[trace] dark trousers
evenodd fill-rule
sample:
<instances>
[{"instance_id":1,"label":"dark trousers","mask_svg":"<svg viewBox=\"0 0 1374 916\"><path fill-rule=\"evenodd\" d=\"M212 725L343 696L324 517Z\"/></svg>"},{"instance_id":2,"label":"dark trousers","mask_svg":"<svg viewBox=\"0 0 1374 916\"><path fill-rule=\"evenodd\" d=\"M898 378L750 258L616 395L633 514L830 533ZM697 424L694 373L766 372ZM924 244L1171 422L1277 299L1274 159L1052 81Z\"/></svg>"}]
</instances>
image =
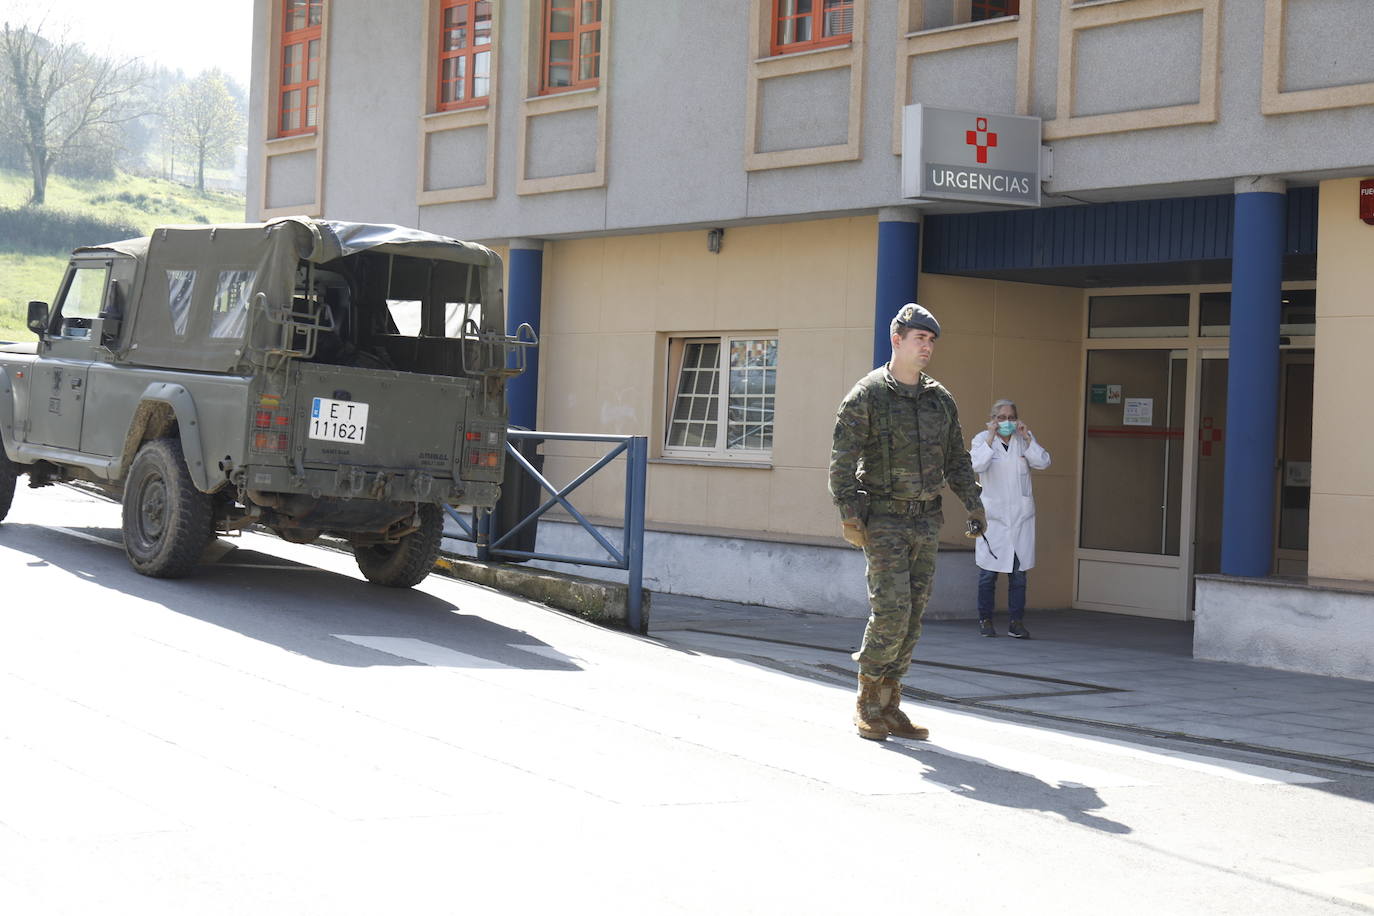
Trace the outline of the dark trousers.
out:
<instances>
[{"instance_id":1,"label":"dark trousers","mask_svg":"<svg viewBox=\"0 0 1374 916\"><path fill-rule=\"evenodd\" d=\"M1008 606L1010 619L1014 621L1023 619L1025 607L1026 572L1020 569L1019 557L1014 556L1013 569L1008 575ZM995 591L998 572L978 568L978 614L981 619L992 619L995 602Z\"/></svg>"}]
</instances>

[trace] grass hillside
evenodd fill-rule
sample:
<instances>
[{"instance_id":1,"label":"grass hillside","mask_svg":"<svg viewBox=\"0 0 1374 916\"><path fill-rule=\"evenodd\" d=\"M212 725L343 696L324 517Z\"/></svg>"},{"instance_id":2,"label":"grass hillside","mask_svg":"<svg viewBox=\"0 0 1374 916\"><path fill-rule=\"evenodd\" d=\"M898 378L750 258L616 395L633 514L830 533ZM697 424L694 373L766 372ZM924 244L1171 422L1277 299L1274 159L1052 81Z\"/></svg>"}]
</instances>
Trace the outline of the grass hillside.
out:
<instances>
[{"instance_id":1,"label":"grass hillside","mask_svg":"<svg viewBox=\"0 0 1374 916\"><path fill-rule=\"evenodd\" d=\"M35 209L24 206L31 192L31 180L27 172L0 169L0 340L28 340L33 338L23 325L29 299L53 300L71 249L82 245L97 244L148 233L158 225L236 222L244 220L245 202L241 196L213 192L202 195L191 188L163 180L121 175L111 181L71 181L56 175L49 179L46 205Z\"/></svg>"}]
</instances>

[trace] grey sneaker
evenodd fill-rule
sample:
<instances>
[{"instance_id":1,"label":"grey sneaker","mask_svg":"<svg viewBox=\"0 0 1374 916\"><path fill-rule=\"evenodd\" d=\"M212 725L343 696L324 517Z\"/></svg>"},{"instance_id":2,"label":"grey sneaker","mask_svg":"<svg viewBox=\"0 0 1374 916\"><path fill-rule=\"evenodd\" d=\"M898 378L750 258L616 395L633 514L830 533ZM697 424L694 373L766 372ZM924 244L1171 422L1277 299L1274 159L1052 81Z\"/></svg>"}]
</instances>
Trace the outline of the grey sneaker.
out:
<instances>
[{"instance_id":1,"label":"grey sneaker","mask_svg":"<svg viewBox=\"0 0 1374 916\"><path fill-rule=\"evenodd\" d=\"M994 628L993 622L991 618L979 618L979 631L981 636L988 637L995 637L998 635Z\"/></svg>"},{"instance_id":2,"label":"grey sneaker","mask_svg":"<svg viewBox=\"0 0 1374 916\"><path fill-rule=\"evenodd\" d=\"M1030 638L1030 634L1021 621L1018 620L1010 622L1008 629L1008 635L1012 637L1021 639Z\"/></svg>"}]
</instances>

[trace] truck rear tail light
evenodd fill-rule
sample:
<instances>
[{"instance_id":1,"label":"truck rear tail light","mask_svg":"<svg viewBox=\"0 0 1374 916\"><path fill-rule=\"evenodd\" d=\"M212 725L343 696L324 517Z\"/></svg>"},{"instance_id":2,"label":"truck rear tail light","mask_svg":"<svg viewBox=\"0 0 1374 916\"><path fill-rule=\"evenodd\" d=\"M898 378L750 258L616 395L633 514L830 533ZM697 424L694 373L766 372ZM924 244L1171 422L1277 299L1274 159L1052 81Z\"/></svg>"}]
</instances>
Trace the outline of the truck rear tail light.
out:
<instances>
[{"instance_id":1,"label":"truck rear tail light","mask_svg":"<svg viewBox=\"0 0 1374 916\"><path fill-rule=\"evenodd\" d=\"M254 414L253 426L258 429L269 429L273 427L286 427L290 425L291 419L289 414L285 413L278 414L268 410L257 410Z\"/></svg>"},{"instance_id":2,"label":"truck rear tail light","mask_svg":"<svg viewBox=\"0 0 1374 916\"><path fill-rule=\"evenodd\" d=\"M262 451L287 451L289 443L289 438L287 433L259 431L254 433L253 444L254 449Z\"/></svg>"},{"instance_id":3,"label":"truck rear tail light","mask_svg":"<svg viewBox=\"0 0 1374 916\"><path fill-rule=\"evenodd\" d=\"M482 468L495 468L499 466L500 458L500 452L496 450L478 449L471 449L468 453L468 464L475 467Z\"/></svg>"}]
</instances>

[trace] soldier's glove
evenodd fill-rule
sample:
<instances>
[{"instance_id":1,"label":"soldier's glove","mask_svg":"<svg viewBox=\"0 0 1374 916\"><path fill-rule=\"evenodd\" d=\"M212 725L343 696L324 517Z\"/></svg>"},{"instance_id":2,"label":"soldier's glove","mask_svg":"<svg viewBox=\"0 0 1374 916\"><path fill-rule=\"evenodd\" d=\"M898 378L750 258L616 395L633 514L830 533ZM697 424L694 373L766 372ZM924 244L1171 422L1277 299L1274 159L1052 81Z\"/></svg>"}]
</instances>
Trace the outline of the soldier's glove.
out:
<instances>
[{"instance_id":1,"label":"soldier's glove","mask_svg":"<svg viewBox=\"0 0 1374 916\"><path fill-rule=\"evenodd\" d=\"M984 509L980 508L969 514L965 534L966 538L975 539L984 534L987 529L986 515Z\"/></svg>"},{"instance_id":2,"label":"soldier's glove","mask_svg":"<svg viewBox=\"0 0 1374 916\"><path fill-rule=\"evenodd\" d=\"M866 547L868 540L864 524L857 518L841 520L841 536L850 544L860 549Z\"/></svg>"}]
</instances>

